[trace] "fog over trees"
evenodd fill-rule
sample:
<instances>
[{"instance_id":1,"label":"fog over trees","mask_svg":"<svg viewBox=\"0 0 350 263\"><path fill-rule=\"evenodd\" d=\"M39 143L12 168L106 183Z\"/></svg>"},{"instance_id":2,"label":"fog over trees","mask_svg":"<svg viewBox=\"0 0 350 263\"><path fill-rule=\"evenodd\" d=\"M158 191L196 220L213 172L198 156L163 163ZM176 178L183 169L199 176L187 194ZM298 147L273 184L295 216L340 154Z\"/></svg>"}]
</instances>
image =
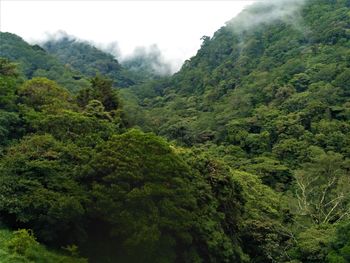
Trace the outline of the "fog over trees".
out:
<instances>
[{"instance_id":1,"label":"fog over trees","mask_svg":"<svg viewBox=\"0 0 350 263\"><path fill-rule=\"evenodd\" d=\"M118 50L116 45L101 49L92 43L65 35L32 45L13 33L0 31L0 262L13 263L48 262L81 263L140 262L321 263L350 263L350 2L346 0L294 0L261 2L251 5L210 36L203 36L201 46L196 55L186 60L179 71L174 73L157 46L138 48L132 56L120 59L112 53Z\"/></svg>"}]
</instances>

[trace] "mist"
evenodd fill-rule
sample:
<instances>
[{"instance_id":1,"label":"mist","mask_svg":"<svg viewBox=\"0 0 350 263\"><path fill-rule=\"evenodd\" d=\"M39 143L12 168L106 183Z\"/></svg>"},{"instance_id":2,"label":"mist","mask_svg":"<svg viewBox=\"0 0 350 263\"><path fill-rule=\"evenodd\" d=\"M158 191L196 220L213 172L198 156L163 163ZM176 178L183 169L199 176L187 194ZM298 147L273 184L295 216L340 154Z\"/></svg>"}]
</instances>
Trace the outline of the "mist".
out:
<instances>
[{"instance_id":1,"label":"mist","mask_svg":"<svg viewBox=\"0 0 350 263\"><path fill-rule=\"evenodd\" d=\"M159 48L157 44L153 44L153 45L146 47L141 46L134 49L133 53L120 58L121 63L127 68L134 71L143 70L150 71L149 73L156 75L163 76L171 75L173 73L178 69L177 65L173 62L173 64L170 60L166 60L164 56Z\"/></svg>"},{"instance_id":2,"label":"mist","mask_svg":"<svg viewBox=\"0 0 350 263\"><path fill-rule=\"evenodd\" d=\"M92 41L84 40L69 34L65 30L60 30L54 33L45 33L43 40L35 44L44 45L49 42L58 42L64 40L87 44L96 47L102 51L112 55L121 65L130 70L135 71L142 71L155 76L168 76L176 72L180 68L182 61L174 59L166 59L158 45L154 44L149 46L136 46L132 52L127 54L123 53L117 41L115 41L108 43L99 43Z\"/></svg>"},{"instance_id":3,"label":"mist","mask_svg":"<svg viewBox=\"0 0 350 263\"><path fill-rule=\"evenodd\" d=\"M135 47L131 53L123 53L120 48L117 41L105 44L99 43L92 43L97 47L103 51L113 55L124 67L133 71L140 71L138 70L147 71L152 75L163 76L167 76L172 74L179 70L183 62L179 59L172 59L166 58L161 50L157 44L153 44L148 46L139 46Z\"/></svg>"},{"instance_id":4,"label":"mist","mask_svg":"<svg viewBox=\"0 0 350 263\"><path fill-rule=\"evenodd\" d=\"M164 55L166 53L158 44L147 44L144 46L137 46L132 50L125 53L118 41L104 42L98 42L95 40L84 40L69 34L62 30L52 33L46 33L44 39L40 42L58 41L64 38L73 41L86 43L96 47L101 50L112 55L116 59L126 68L133 71L142 71L150 73L152 75L163 76L170 75L178 71L183 63L183 59L177 58L170 58ZM267 24L275 21L280 20L293 25L299 28L300 20L299 10L307 0L271 0L269 1L260 1L246 7L242 12L226 23L226 25L232 28L235 32L240 33L252 29L257 26L263 24Z\"/></svg>"},{"instance_id":5,"label":"mist","mask_svg":"<svg viewBox=\"0 0 350 263\"><path fill-rule=\"evenodd\" d=\"M261 24L268 24L278 20L281 20L287 23L292 24L297 26L300 21L299 9L305 4L306 0L271 0L264 2L257 2L246 8L237 16L225 24L232 27L235 32L240 33L245 30L251 29Z\"/></svg>"}]
</instances>

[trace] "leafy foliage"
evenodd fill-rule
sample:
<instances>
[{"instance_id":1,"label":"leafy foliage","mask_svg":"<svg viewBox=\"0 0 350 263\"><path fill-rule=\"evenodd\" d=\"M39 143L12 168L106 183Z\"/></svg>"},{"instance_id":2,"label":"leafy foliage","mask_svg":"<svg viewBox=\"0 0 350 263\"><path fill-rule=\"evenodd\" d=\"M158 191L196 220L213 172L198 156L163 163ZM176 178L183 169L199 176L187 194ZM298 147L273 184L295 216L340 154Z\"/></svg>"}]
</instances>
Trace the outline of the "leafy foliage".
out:
<instances>
[{"instance_id":1,"label":"leafy foliage","mask_svg":"<svg viewBox=\"0 0 350 263\"><path fill-rule=\"evenodd\" d=\"M149 81L121 90L113 89L113 83L123 83L123 69L113 58L86 44L64 39L47 47L73 65L63 66L38 46L30 46L14 34L2 33L1 54L20 63L18 67L6 59L0 59L0 220L9 228L33 229L18 231L0 250L0 256L10 262L41 262L43 257L38 241L70 254L63 262L79 262L78 250L92 262L303 262L307 263L326 262L349 262L349 221L350 217L349 160L350 156L349 51L350 8L348 1L309 0L305 2L293 1L297 6L291 12L277 2L255 4L216 32L213 37L202 37L203 43L196 56L185 62L181 70L173 76ZM89 83L81 74L92 76ZM45 254L49 263L54 254ZM66 88L79 91L73 95ZM145 130L129 129L133 125ZM82 74L71 70L81 68ZM101 76L99 70L110 78ZM168 143L161 135L172 141Z\"/></svg>"},{"instance_id":2,"label":"leafy foliage","mask_svg":"<svg viewBox=\"0 0 350 263\"><path fill-rule=\"evenodd\" d=\"M127 87L136 83L129 75L130 75L113 56L98 49L86 42L76 40L68 36L65 36L60 39L48 41L43 44L43 48L48 52L58 58L60 62L81 73L89 77L94 77L98 72L113 80L115 85L119 87Z\"/></svg>"},{"instance_id":3,"label":"leafy foliage","mask_svg":"<svg viewBox=\"0 0 350 263\"><path fill-rule=\"evenodd\" d=\"M80 72L75 71L70 68L63 65L54 57L50 55L43 49L37 45L31 46L19 37L13 34L0 32L0 36L1 40L0 45L0 57L6 58L19 63L20 69L25 77L29 78L36 77L45 77L55 81L73 91L87 86L87 82Z\"/></svg>"},{"instance_id":4,"label":"leafy foliage","mask_svg":"<svg viewBox=\"0 0 350 263\"><path fill-rule=\"evenodd\" d=\"M33 262L44 263L86 263L87 260L77 256L69 256L61 255L56 252L48 250L47 248L37 242L32 232L28 230L24 229L20 229L16 231L12 232L5 229L0 229L0 242L1 246L0 251L0 263L16 263L20 262L27 263Z\"/></svg>"},{"instance_id":5,"label":"leafy foliage","mask_svg":"<svg viewBox=\"0 0 350 263\"><path fill-rule=\"evenodd\" d=\"M78 185L77 174L79 155L74 147L68 147L57 141L48 135L35 135L33 136L24 138L19 144L8 149L6 155L1 161L1 193L0 207L2 219L15 227L30 226L37 234L41 240L49 241L66 239L67 235L72 236L79 233L81 226L77 223L83 218L84 212L84 202L86 202L86 195L80 185ZM76 164L70 161L76 159ZM14 217L16 220L12 221Z\"/></svg>"}]
</instances>

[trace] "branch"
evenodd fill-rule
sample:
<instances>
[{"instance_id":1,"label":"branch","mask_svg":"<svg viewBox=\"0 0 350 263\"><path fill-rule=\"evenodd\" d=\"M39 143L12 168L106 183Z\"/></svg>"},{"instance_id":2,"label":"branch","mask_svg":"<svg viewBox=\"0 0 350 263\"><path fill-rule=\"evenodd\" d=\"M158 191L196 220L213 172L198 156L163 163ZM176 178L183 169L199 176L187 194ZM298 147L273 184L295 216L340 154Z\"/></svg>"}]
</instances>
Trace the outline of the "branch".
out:
<instances>
[{"instance_id":1,"label":"branch","mask_svg":"<svg viewBox=\"0 0 350 263\"><path fill-rule=\"evenodd\" d=\"M329 221L329 217L337 206L341 203L342 200L340 199L339 201L335 203L335 204L331 209L323 221L323 223L328 223ZM344 196L342 195L341 195L342 197Z\"/></svg>"}]
</instances>

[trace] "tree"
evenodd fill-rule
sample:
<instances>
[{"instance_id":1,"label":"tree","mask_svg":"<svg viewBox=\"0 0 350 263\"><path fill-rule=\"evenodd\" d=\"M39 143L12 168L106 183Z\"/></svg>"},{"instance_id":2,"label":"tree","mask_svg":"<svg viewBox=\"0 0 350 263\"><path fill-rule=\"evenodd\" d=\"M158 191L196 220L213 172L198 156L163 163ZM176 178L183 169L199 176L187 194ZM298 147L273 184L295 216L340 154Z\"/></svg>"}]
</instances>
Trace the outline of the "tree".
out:
<instances>
[{"instance_id":1,"label":"tree","mask_svg":"<svg viewBox=\"0 0 350 263\"><path fill-rule=\"evenodd\" d=\"M345 94L348 95L350 94L349 86L350 84L350 69L348 68L346 68L342 73L338 75L334 81L334 85L343 88Z\"/></svg>"},{"instance_id":2,"label":"tree","mask_svg":"<svg viewBox=\"0 0 350 263\"><path fill-rule=\"evenodd\" d=\"M298 73L297 75L296 73L290 81L290 84L295 88L297 92L302 92L306 90L307 89L310 82L310 78L307 74L303 73Z\"/></svg>"},{"instance_id":3,"label":"tree","mask_svg":"<svg viewBox=\"0 0 350 263\"><path fill-rule=\"evenodd\" d=\"M13 227L25 227L33 229L37 235L39 239L52 244L65 244L79 240L84 239L84 224L82 224L85 212L84 205L87 201L86 193L78 182L77 174L81 160L85 158L84 155L81 155L76 147L58 142L49 135L32 135L34 136L24 138L17 144L9 148L0 163L1 170L0 175L1 184L0 189L0 206L1 220L7 223Z\"/></svg>"},{"instance_id":4,"label":"tree","mask_svg":"<svg viewBox=\"0 0 350 263\"><path fill-rule=\"evenodd\" d=\"M85 115L89 116L90 117L94 117L100 119L104 119L112 121L112 118L109 113L105 111L105 107L104 106L100 101L96 100L91 100L85 108Z\"/></svg>"},{"instance_id":5,"label":"tree","mask_svg":"<svg viewBox=\"0 0 350 263\"><path fill-rule=\"evenodd\" d=\"M234 181L228 168L219 163L201 156L196 156L192 153L184 153L179 149L169 145L162 139L152 134L145 134L136 130L131 130L123 134L115 136L98 147L96 156L92 160L84 181L91 182L92 196L95 201L91 210L94 219L110 228L108 235L112 235L116 239L109 241L114 245L112 257L129 262L229 262L235 261L240 262L240 251L236 233L238 229L241 208L240 189ZM115 247L119 247L119 253L115 252Z\"/></svg>"},{"instance_id":6,"label":"tree","mask_svg":"<svg viewBox=\"0 0 350 263\"><path fill-rule=\"evenodd\" d=\"M17 66L16 64L12 63L6 59L0 57L0 109L10 110L14 110L15 106L16 94L15 95L16 89L16 78L18 77Z\"/></svg>"},{"instance_id":7,"label":"tree","mask_svg":"<svg viewBox=\"0 0 350 263\"><path fill-rule=\"evenodd\" d=\"M90 114L83 113L70 110L63 110L56 114L46 113L32 114L28 120L31 130L41 134L44 133L48 133L54 137L54 138L63 142L72 142L80 146L87 146L92 147L109 138L114 134L121 132L120 126L118 123L114 123L110 120L110 116L106 113L106 118L97 117Z\"/></svg>"},{"instance_id":8,"label":"tree","mask_svg":"<svg viewBox=\"0 0 350 263\"><path fill-rule=\"evenodd\" d=\"M18 76L17 66L15 63L11 63L8 59L0 57L0 74L1 76L16 77Z\"/></svg>"},{"instance_id":9,"label":"tree","mask_svg":"<svg viewBox=\"0 0 350 263\"><path fill-rule=\"evenodd\" d=\"M288 251L290 256L294 259L300 260L300 262L315 263L324 262L328 262L326 259L329 252L330 245L334 242L335 231L335 227L332 225L325 224L321 225L315 225L311 227L305 229L299 234L295 240L295 247ZM339 263L342 261L337 261L335 262Z\"/></svg>"},{"instance_id":10,"label":"tree","mask_svg":"<svg viewBox=\"0 0 350 263\"><path fill-rule=\"evenodd\" d=\"M245 201L240 228L240 237L243 251L251 258L249 262L282 262L285 257L284 251L288 244L287 242L290 238L290 234L287 228L282 225L282 221L283 217L280 210L282 209L281 195L262 183L258 177L252 174L238 171L232 171L232 176L236 183L240 184L243 200Z\"/></svg>"},{"instance_id":11,"label":"tree","mask_svg":"<svg viewBox=\"0 0 350 263\"><path fill-rule=\"evenodd\" d=\"M112 88L113 81L104 77L98 75L90 80L91 87L86 89L82 89L79 93L77 97L77 101L79 106L84 107L92 100L97 100L101 101L107 111L111 111L119 109L121 107L119 99L117 93L117 91Z\"/></svg>"},{"instance_id":12,"label":"tree","mask_svg":"<svg viewBox=\"0 0 350 263\"><path fill-rule=\"evenodd\" d=\"M297 200L296 214L309 220L313 224L324 224L340 222L350 218L350 180L349 173L345 167L345 162L342 155L332 152L328 152L315 157L312 162L303 164L301 168L295 172L296 186L295 193Z\"/></svg>"},{"instance_id":13,"label":"tree","mask_svg":"<svg viewBox=\"0 0 350 263\"><path fill-rule=\"evenodd\" d=\"M91 163L91 171L87 176L86 180L91 182L92 194L95 201L92 209L93 217L112 226L110 235L117 236L120 244L115 244L123 251L122 256L130 262L173 262L176 258L184 260L185 254L191 250L193 239L189 231L194 220L192 211L195 210L195 200L191 194L191 187L189 187L190 171L186 164L175 154L173 150L166 142L152 134L145 134L136 130L131 130L124 134L115 136L99 147L97 154Z\"/></svg>"},{"instance_id":14,"label":"tree","mask_svg":"<svg viewBox=\"0 0 350 263\"><path fill-rule=\"evenodd\" d=\"M283 191L290 184L292 177L290 172L287 166L281 164L278 160L266 156L262 156L251 159L250 163L245 166L244 169L253 174L257 174L264 184L268 185L274 189L279 191Z\"/></svg>"},{"instance_id":15,"label":"tree","mask_svg":"<svg viewBox=\"0 0 350 263\"><path fill-rule=\"evenodd\" d=\"M60 87L57 83L51 80L44 78L38 77L27 81L19 88L18 92L19 98L19 102L23 104L28 107L34 108L36 110L40 111L45 109L50 111L54 111L58 109L65 108L69 108L70 100L70 96L68 92L65 88Z\"/></svg>"},{"instance_id":16,"label":"tree","mask_svg":"<svg viewBox=\"0 0 350 263\"><path fill-rule=\"evenodd\" d=\"M21 121L17 113L0 110L0 147L10 142L10 140L16 138L20 137L23 133L23 129Z\"/></svg>"},{"instance_id":17,"label":"tree","mask_svg":"<svg viewBox=\"0 0 350 263\"><path fill-rule=\"evenodd\" d=\"M332 263L345 263L350 261L350 220L338 225L336 230L336 234L334 239L331 245L331 249L327 257L327 262Z\"/></svg>"}]
</instances>

